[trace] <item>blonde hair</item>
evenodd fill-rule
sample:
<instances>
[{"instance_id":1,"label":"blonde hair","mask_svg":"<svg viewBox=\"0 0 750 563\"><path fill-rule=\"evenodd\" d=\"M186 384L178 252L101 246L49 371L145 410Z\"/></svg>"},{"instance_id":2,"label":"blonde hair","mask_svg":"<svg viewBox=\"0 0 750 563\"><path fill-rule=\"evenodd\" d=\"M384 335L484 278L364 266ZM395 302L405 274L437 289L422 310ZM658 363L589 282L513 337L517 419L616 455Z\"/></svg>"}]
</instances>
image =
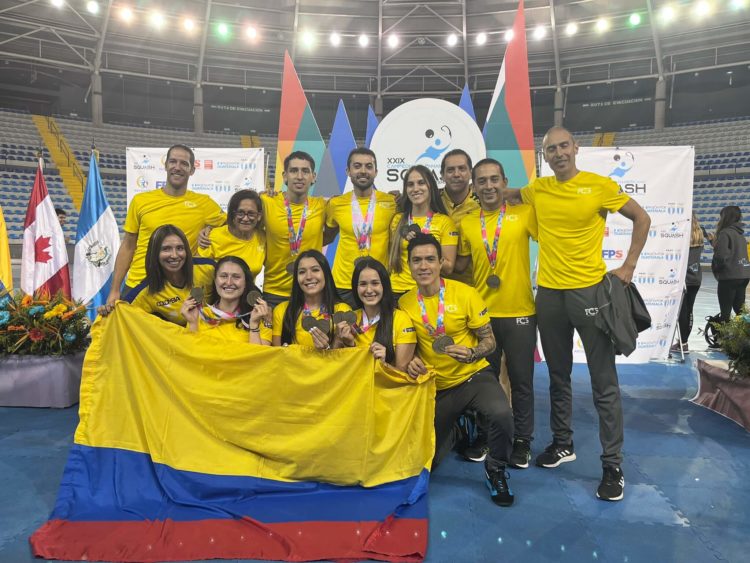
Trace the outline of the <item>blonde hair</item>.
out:
<instances>
[{"instance_id":1,"label":"blonde hair","mask_svg":"<svg viewBox=\"0 0 750 563\"><path fill-rule=\"evenodd\" d=\"M691 230L690 247L703 246L704 242L704 236L697 215L692 211L691 226Z\"/></svg>"}]
</instances>

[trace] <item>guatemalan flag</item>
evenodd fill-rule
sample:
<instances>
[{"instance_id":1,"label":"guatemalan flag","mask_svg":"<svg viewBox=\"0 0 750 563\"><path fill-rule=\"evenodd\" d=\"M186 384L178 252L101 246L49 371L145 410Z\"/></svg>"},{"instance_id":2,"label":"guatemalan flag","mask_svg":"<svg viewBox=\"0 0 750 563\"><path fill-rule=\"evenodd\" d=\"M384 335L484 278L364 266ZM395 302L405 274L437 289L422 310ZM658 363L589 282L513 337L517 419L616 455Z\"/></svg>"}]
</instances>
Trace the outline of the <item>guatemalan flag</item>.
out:
<instances>
[{"instance_id":1,"label":"guatemalan flag","mask_svg":"<svg viewBox=\"0 0 750 563\"><path fill-rule=\"evenodd\" d=\"M120 239L116 220L104 193L100 174L94 152L92 151L86 188L77 226L73 276L73 297L86 304L89 318L94 321L97 307L105 303L111 287L115 258L119 249Z\"/></svg>"},{"instance_id":2,"label":"guatemalan flag","mask_svg":"<svg viewBox=\"0 0 750 563\"><path fill-rule=\"evenodd\" d=\"M25 219L21 269L21 289L28 295L38 294L52 296L61 290L68 299L71 294L67 252L65 244L64 234L51 201L42 172L42 163L40 159Z\"/></svg>"}]
</instances>

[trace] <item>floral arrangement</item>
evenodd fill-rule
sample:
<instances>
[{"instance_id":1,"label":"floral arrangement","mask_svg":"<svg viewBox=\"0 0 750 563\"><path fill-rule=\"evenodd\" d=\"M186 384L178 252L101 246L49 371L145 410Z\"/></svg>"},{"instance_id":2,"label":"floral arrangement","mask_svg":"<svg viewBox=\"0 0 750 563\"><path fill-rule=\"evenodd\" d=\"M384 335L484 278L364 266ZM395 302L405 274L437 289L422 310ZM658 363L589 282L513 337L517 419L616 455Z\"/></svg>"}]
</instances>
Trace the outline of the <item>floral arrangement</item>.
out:
<instances>
[{"instance_id":1,"label":"floral arrangement","mask_svg":"<svg viewBox=\"0 0 750 563\"><path fill-rule=\"evenodd\" d=\"M726 354L729 360L729 368L732 376L740 378L750 378L750 313L744 308L742 313L735 316L728 322L721 324L717 323L716 326L719 337L719 344L721 348Z\"/></svg>"},{"instance_id":2,"label":"floral arrangement","mask_svg":"<svg viewBox=\"0 0 750 563\"><path fill-rule=\"evenodd\" d=\"M46 299L40 296L34 297L19 292L11 293L5 291L0 293L0 356L8 354L25 355L65 355L84 350L88 345L89 322L84 305L66 299L60 292L53 299Z\"/></svg>"}]
</instances>

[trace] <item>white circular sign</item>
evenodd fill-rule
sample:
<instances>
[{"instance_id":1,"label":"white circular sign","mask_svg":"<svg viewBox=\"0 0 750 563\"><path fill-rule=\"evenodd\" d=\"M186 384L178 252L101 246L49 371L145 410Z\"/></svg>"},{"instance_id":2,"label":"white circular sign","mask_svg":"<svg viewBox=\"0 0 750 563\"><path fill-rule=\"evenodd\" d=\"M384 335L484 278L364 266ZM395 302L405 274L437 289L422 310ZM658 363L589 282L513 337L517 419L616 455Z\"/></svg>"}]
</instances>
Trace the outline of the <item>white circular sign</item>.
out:
<instances>
[{"instance_id":1,"label":"white circular sign","mask_svg":"<svg viewBox=\"0 0 750 563\"><path fill-rule=\"evenodd\" d=\"M439 99L424 98L407 102L394 109L384 118L375 131L370 146L377 156L379 170L376 184L381 191L403 190L403 176L408 168L416 164L423 164L432 170L441 185L440 165L444 154L451 150L460 148L470 155L473 163L487 156L482 133L475 122L465 111L455 104Z\"/></svg>"}]
</instances>

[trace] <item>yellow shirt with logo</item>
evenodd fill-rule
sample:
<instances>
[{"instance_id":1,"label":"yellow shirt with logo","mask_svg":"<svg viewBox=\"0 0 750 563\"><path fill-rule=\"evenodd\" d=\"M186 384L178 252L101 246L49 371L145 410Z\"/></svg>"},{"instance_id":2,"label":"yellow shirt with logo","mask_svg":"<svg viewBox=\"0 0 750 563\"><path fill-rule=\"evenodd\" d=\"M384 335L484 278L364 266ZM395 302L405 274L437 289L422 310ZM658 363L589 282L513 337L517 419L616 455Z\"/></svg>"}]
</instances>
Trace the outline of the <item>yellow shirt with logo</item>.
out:
<instances>
[{"instance_id":1,"label":"yellow shirt with logo","mask_svg":"<svg viewBox=\"0 0 750 563\"><path fill-rule=\"evenodd\" d=\"M529 238L536 239L537 235L536 217L532 208L527 205L507 206L502 222L495 266L492 272L482 236L480 212L478 211L464 218L460 228L460 255L471 256L473 267L473 284L488 307L490 317L518 317L532 315L536 312L530 276ZM485 213L486 229L490 249L494 239L495 227L502 209ZM489 287L486 282L491 274L497 275L501 281L501 285L495 289Z\"/></svg>"},{"instance_id":2,"label":"yellow shirt with logo","mask_svg":"<svg viewBox=\"0 0 750 563\"><path fill-rule=\"evenodd\" d=\"M430 233L435 236L442 248L458 245L458 232L453 220L449 217L440 213L434 213L430 227ZM407 241L401 237L401 272L392 272L390 277L393 291L397 293L405 292L417 286L411 275L408 263ZM391 223L391 237L397 237L401 236L397 232L399 222L401 218L401 213L397 213L394 217ZM412 221L423 228L427 221L427 216L423 217L414 217Z\"/></svg>"},{"instance_id":3,"label":"yellow shirt with logo","mask_svg":"<svg viewBox=\"0 0 750 563\"><path fill-rule=\"evenodd\" d=\"M127 277L127 285L134 288L146 277L145 260L149 239L154 231L162 225L171 224L179 228L184 232L191 247L190 251L194 254L197 249L197 241L200 230L207 225L216 227L225 223L226 217L217 203L208 196L190 191L181 196L173 196L166 194L161 188L135 195L128 208L124 228L126 232L138 235L137 244Z\"/></svg>"},{"instance_id":4,"label":"yellow shirt with logo","mask_svg":"<svg viewBox=\"0 0 750 563\"><path fill-rule=\"evenodd\" d=\"M539 178L520 191L523 201L533 207L537 218L539 234L539 263L538 286L554 289L573 289L589 287L600 282L606 272L606 266L602 256L602 246L606 219L599 212L616 212L631 199L621 192L618 184L609 178L588 172L581 171L567 182L558 182L554 176Z\"/></svg>"},{"instance_id":5,"label":"yellow shirt with logo","mask_svg":"<svg viewBox=\"0 0 750 563\"><path fill-rule=\"evenodd\" d=\"M429 334L423 323L421 311L417 298L417 288L402 296L399 302L399 308L409 316L416 330L418 354L427 367L433 367L437 373L436 384L438 390L448 389L460 384L482 369L490 365L483 357L470 364L459 362L447 355L436 353L432 347L435 338ZM472 287L457 281L445 279L445 315L444 319L445 333L452 338L455 344L474 348L479 342L473 331L491 322L487 308L478 292ZM433 296L424 298L425 307L431 326L436 327L439 293Z\"/></svg>"},{"instance_id":6,"label":"yellow shirt with logo","mask_svg":"<svg viewBox=\"0 0 750 563\"><path fill-rule=\"evenodd\" d=\"M474 212L479 210L480 206L472 187L470 186L468 196L461 202L455 205L445 189L440 191L442 201L445 206L449 216L454 222L460 233L461 223L465 217ZM445 277L459 281L473 286L473 279L472 266L470 265L464 272L460 273L455 272ZM460 244L459 238L459 253L461 253Z\"/></svg>"},{"instance_id":7,"label":"yellow shirt with logo","mask_svg":"<svg viewBox=\"0 0 750 563\"><path fill-rule=\"evenodd\" d=\"M155 293L150 293L146 279L124 297L124 300L152 314L156 314L165 320L185 327L186 321L180 311L184 300L190 296L191 287L178 288L167 281L162 290ZM204 294L207 298L213 288L214 270L214 261L207 258L193 258L193 287L200 287L204 289Z\"/></svg>"},{"instance_id":8,"label":"yellow shirt with logo","mask_svg":"<svg viewBox=\"0 0 750 563\"><path fill-rule=\"evenodd\" d=\"M326 208L326 226L333 228L339 226L339 240L332 271L334 280L338 290L351 290L351 278L354 268L354 262L358 256L371 256L386 265L390 238L390 227L391 221L397 209L395 199L392 195L375 190L376 201L370 250L360 252L354 232L352 208L352 194L348 193L333 197L328 202ZM357 198L362 215L362 219L366 218L370 197Z\"/></svg>"},{"instance_id":9,"label":"yellow shirt with logo","mask_svg":"<svg viewBox=\"0 0 750 563\"><path fill-rule=\"evenodd\" d=\"M394 348L399 345L404 344L415 344L417 341L414 325L408 315L401 310L395 309L393 319L393 328L392 335ZM355 333L355 342L357 347L369 348L374 341L375 334L377 329L377 322L364 333ZM362 326L362 308L355 311L357 318L357 325Z\"/></svg>"},{"instance_id":10,"label":"yellow shirt with logo","mask_svg":"<svg viewBox=\"0 0 750 563\"><path fill-rule=\"evenodd\" d=\"M273 311L272 336L281 338L283 330L283 319L289 304L288 300L275 307ZM300 313L297 318L295 326L295 333L294 344L310 347L314 347L314 343L310 334L303 328L301 323L304 315ZM334 307L334 312L339 312L350 311L351 307L345 303L339 302ZM324 316L319 309L312 309L310 312L313 317L321 320Z\"/></svg>"},{"instance_id":11,"label":"yellow shirt with logo","mask_svg":"<svg viewBox=\"0 0 750 563\"><path fill-rule=\"evenodd\" d=\"M265 233L257 229L249 240L241 239L233 235L229 230L229 226L225 225L212 230L210 234L210 246L198 249L198 256L210 258L216 261L226 256L235 256L243 259L249 267L253 277L257 276L264 264L266 254Z\"/></svg>"},{"instance_id":12,"label":"yellow shirt with logo","mask_svg":"<svg viewBox=\"0 0 750 563\"><path fill-rule=\"evenodd\" d=\"M289 244L289 232L284 193L279 193L272 197L262 194L263 212L266 234L266 253L263 291L280 296L291 296L292 278L286 271L287 264L293 262L294 258L291 254ZM325 221L325 199L318 197L308 196L308 210L305 228L302 235L300 252L311 249L321 250L323 243L323 234ZM291 207L295 233L299 230L301 216L305 203L297 204L292 203Z\"/></svg>"},{"instance_id":13,"label":"yellow shirt with logo","mask_svg":"<svg viewBox=\"0 0 750 563\"><path fill-rule=\"evenodd\" d=\"M249 332L241 326L237 326L235 320L221 322L215 325L208 324L199 316L198 327L199 333L205 333L211 336L226 342L249 343Z\"/></svg>"}]
</instances>

